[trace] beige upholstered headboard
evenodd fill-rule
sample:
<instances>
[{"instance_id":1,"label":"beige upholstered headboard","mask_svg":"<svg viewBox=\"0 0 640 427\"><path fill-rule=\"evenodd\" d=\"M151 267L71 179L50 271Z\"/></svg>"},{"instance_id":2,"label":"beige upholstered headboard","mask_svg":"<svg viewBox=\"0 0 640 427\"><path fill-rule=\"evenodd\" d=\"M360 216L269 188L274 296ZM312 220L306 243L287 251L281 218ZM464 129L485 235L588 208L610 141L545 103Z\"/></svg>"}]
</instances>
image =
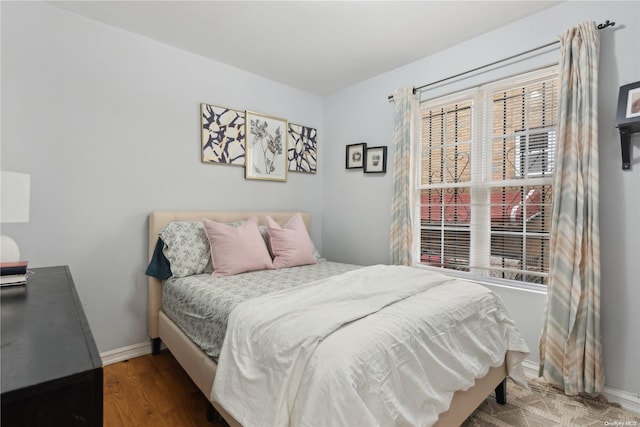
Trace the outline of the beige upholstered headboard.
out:
<instances>
[{"instance_id":1,"label":"beige upholstered headboard","mask_svg":"<svg viewBox=\"0 0 640 427\"><path fill-rule=\"evenodd\" d=\"M270 212L262 211L158 211L152 212L149 216L149 261L153 253L159 233L166 224L175 221L199 221L205 218L220 222L231 222L245 220L255 215L261 224L265 225L265 216L270 216L281 225L285 224L296 212L282 211ZM158 314L162 307L162 286L161 281L153 277L148 277L148 333L151 339L159 337L158 326ZM311 218L310 213L302 212L303 219L308 230L310 230L310 222Z\"/></svg>"}]
</instances>

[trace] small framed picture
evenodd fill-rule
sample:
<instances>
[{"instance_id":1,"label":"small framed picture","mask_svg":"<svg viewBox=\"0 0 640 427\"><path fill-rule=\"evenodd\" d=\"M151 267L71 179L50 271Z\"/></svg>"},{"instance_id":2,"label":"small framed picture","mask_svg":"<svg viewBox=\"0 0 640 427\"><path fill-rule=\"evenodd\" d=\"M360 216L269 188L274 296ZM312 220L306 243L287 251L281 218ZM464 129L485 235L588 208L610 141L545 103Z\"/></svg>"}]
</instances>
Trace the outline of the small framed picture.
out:
<instances>
[{"instance_id":1,"label":"small framed picture","mask_svg":"<svg viewBox=\"0 0 640 427\"><path fill-rule=\"evenodd\" d=\"M637 88L631 89L627 92L627 101L626 114L626 118L640 117L640 84Z\"/></svg>"},{"instance_id":2,"label":"small framed picture","mask_svg":"<svg viewBox=\"0 0 640 427\"><path fill-rule=\"evenodd\" d=\"M618 100L617 117L617 123L618 127L622 127L639 123L640 121L640 81L628 84L620 87Z\"/></svg>"},{"instance_id":3,"label":"small framed picture","mask_svg":"<svg viewBox=\"0 0 640 427\"><path fill-rule=\"evenodd\" d=\"M288 120L269 116L253 112L245 111L245 148L246 152L245 169L245 179L281 181L287 181L288 161L287 155L288 145Z\"/></svg>"},{"instance_id":4,"label":"small framed picture","mask_svg":"<svg viewBox=\"0 0 640 427\"><path fill-rule=\"evenodd\" d=\"M360 169L364 167L365 152L367 147L366 143L360 143L356 144L346 145L346 169Z\"/></svg>"},{"instance_id":5,"label":"small framed picture","mask_svg":"<svg viewBox=\"0 0 640 427\"><path fill-rule=\"evenodd\" d=\"M364 173L386 173L387 153L387 146L380 146L376 147L367 148L365 152Z\"/></svg>"}]
</instances>

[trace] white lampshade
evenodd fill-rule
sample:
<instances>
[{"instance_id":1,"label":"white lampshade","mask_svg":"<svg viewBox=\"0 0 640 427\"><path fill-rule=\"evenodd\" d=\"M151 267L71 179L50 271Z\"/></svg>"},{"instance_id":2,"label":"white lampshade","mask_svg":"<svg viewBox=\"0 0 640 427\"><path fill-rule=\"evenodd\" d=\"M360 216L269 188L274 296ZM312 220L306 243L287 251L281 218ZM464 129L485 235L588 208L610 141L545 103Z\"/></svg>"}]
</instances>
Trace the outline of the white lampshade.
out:
<instances>
[{"instance_id":1,"label":"white lampshade","mask_svg":"<svg viewBox=\"0 0 640 427\"><path fill-rule=\"evenodd\" d=\"M22 173L2 171L0 175L0 222L5 223L29 222L30 190L30 175ZM3 234L0 241L0 262L9 262L20 261L20 252L17 243L10 237Z\"/></svg>"},{"instance_id":2,"label":"white lampshade","mask_svg":"<svg viewBox=\"0 0 640 427\"><path fill-rule=\"evenodd\" d=\"M0 215L0 222L5 223L29 222L30 192L30 175L22 173L2 171L0 179L1 194Z\"/></svg>"}]
</instances>

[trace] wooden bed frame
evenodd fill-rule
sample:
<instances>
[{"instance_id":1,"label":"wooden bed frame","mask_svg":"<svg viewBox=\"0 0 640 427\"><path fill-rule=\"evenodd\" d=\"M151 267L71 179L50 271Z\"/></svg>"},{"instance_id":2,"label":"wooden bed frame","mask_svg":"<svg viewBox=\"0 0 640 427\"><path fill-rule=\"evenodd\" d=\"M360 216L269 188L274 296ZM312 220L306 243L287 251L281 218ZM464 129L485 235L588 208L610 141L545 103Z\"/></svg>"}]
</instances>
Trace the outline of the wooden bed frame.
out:
<instances>
[{"instance_id":1,"label":"wooden bed frame","mask_svg":"<svg viewBox=\"0 0 640 427\"><path fill-rule=\"evenodd\" d=\"M218 365L184 334L181 330L162 310L162 282L154 277L148 277L148 334L152 341L152 354L158 354L162 341L208 400L210 394ZM477 380L474 386L465 391L459 391L454 394L449 410L441 414L435 426L459 426L495 388L497 402L502 404L506 403L506 363L499 367L491 368L485 376ZM199 221L206 218L219 222L231 222L245 220L253 216L257 216L261 224L265 224L265 218L268 214L281 225L297 212L283 212L247 211L236 212L220 211L162 211L149 214L149 260L153 253L159 233L166 224L175 221ZM211 420L215 414L213 408L233 427L241 425L215 401L211 401L207 414L207 419ZM302 213L305 224L309 230L311 218L309 213Z\"/></svg>"}]
</instances>

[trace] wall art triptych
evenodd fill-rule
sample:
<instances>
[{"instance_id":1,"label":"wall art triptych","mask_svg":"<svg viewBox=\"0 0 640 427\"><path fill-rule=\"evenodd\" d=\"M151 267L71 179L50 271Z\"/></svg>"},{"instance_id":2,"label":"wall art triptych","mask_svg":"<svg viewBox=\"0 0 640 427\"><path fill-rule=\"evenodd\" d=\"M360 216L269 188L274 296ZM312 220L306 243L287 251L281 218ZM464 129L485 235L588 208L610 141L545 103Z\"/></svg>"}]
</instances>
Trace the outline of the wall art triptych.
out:
<instances>
[{"instance_id":1,"label":"wall art triptych","mask_svg":"<svg viewBox=\"0 0 640 427\"><path fill-rule=\"evenodd\" d=\"M245 166L245 178L281 181L286 181L288 172L317 173L317 129L291 123L284 119L247 111L241 111L203 103L201 107L201 125L202 129L201 148L201 158L203 163L215 163Z\"/></svg>"}]
</instances>

